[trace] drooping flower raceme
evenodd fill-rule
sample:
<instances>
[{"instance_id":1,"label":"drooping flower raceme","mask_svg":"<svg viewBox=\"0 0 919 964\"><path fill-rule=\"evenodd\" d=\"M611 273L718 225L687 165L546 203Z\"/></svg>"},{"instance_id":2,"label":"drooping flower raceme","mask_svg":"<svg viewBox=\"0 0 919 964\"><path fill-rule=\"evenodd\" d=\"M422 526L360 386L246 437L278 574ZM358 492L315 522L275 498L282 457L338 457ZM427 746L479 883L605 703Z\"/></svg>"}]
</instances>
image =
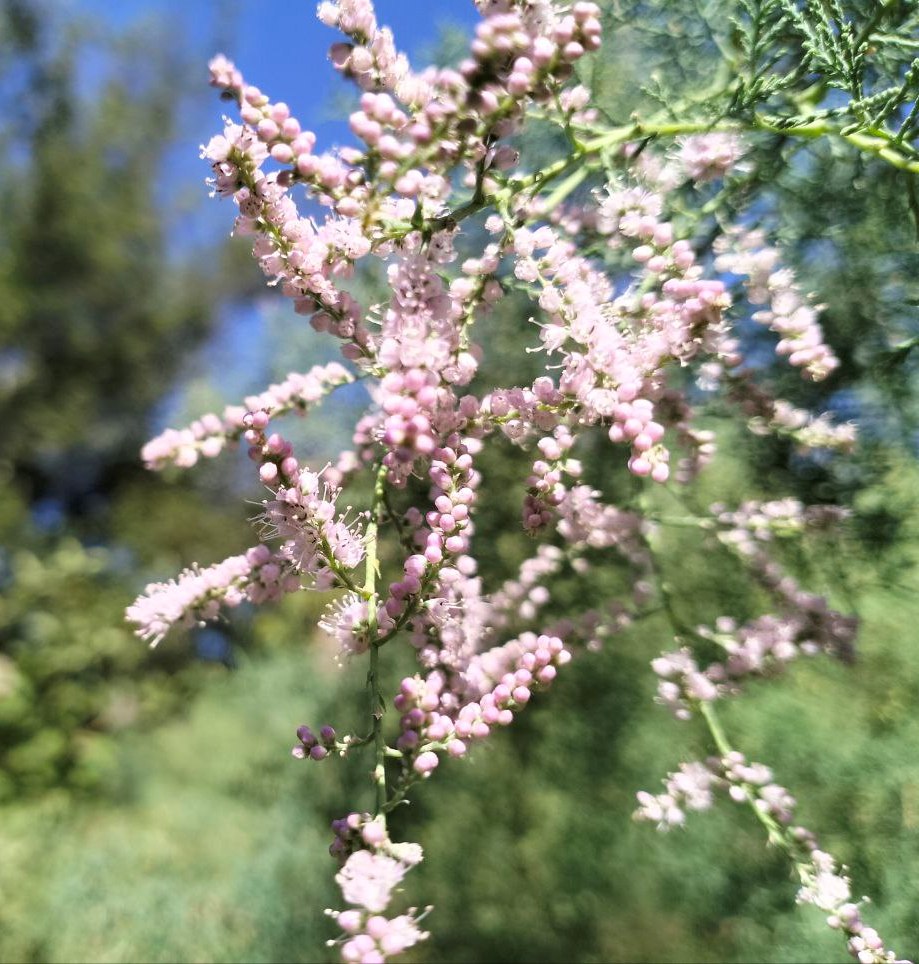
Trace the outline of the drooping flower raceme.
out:
<instances>
[{"instance_id":1,"label":"drooping flower raceme","mask_svg":"<svg viewBox=\"0 0 919 964\"><path fill-rule=\"evenodd\" d=\"M618 505L582 479L585 440L632 475L636 493L661 485L686 486L713 459L718 439L697 421L700 401L715 393L754 431L786 434L802 447L844 450L854 444L854 430L776 399L745 360L728 273L747 279L739 290L776 338L775 351L813 380L824 378L838 365L812 304L765 235L740 227L720 236L715 265L694 244L672 200L687 184L712 186L731 176L748 147L736 131L700 130L698 123L607 127L574 77L574 64L601 46L600 7L580 0L564 7L545 0L477 0L482 19L459 67L415 70L368 0L324 0L318 18L344 35L329 51L333 66L360 90L359 106L348 118L355 145L325 152L287 106L249 83L226 56L211 60L211 82L239 113L203 147L214 193L236 205L235 233L248 238L262 271L314 328L339 338L343 360L298 373L183 430L167 430L143 448L147 467L189 466L235 445L245 446L260 488L259 545L218 564L149 586L127 613L141 637L155 644L171 629L214 619L224 607L271 601L300 588L334 593L318 625L336 642L339 662L368 661L371 708L366 735L300 724L292 757L313 763L367 752L373 756L374 808L335 820L332 853L345 909L331 912L343 961L371 964L403 952L425 938L418 910L391 911L409 869L422 859L418 845L390 841L386 815L448 759L462 757L542 696L572 658L591 652L647 614L664 611L677 638L654 663L661 700L681 719L698 713L709 725L719 756L679 767L660 794L640 793L638 816L663 828L682 824L688 811L707 810L722 793L749 806L791 856L802 884L798 898L826 911L860 962L893 960L878 936L863 923L844 874L803 829L790 827L795 801L768 770L727 746L714 706L752 677L770 675L802 654L849 657L856 623L801 587L782 567L774 543L834 525L841 514L788 501L713 507L706 515L678 520L736 557L776 607L742 622L722 613L710 627L687 627L678 619L655 553L660 525L643 494ZM490 590L479 574L475 553L482 448L506 442L532 454L520 484L520 522L536 546L516 575ZM352 447L324 468L303 463L276 425L288 413L302 414L359 377L373 400L354 428ZM530 384L484 384L479 373L490 346L476 342L476 322L511 289L525 293L533 307L530 347L544 366ZM582 580L613 561L631 576L626 597L580 613L555 610L551 580L563 570ZM535 170L514 139L534 112L567 134L568 152ZM362 305L345 285L360 264L383 261L388 292L380 305ZM381 690L380 663L390 644L408 649L417 663L389 701ZM360 474L369 475L372 499L359 511L343 507L342 493ZM483 231L469 233L464 222L480 217Z\"/></svg>"}]
</instances>

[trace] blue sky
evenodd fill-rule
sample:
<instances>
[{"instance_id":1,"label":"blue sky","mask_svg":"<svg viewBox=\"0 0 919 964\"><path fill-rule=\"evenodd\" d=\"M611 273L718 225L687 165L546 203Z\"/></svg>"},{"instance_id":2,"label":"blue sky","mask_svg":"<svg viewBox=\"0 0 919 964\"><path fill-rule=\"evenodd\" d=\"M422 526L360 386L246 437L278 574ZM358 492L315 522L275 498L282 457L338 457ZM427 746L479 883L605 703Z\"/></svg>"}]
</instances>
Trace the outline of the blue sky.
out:
<instances>
[{"instance_id":1,"label":"blue sky","mask_svg":"<svg viewBox=\"0 0 919 964\"><path fill-rule=\"evenodd\" d=\"M222 129L221 115L235 112L208 86L206 60L220 51L235 61L248 81L260 87L271 99L287 101L303 126L317 132L319 150L352 140L346 114L333 108L336 95L354 96L354 87L340 78L327 60L328 46L342 36L319 23L315 16L316 0L64 0L58 9L91 19L104 32L138 31L155 21L149 32L152 43L170 37L201 64L201 84L185 108L176 141L169 150L160 188L164 199L190 198L181 216L172 218L172 253L178 259L221 242L230 232L235 211L231 203L208 198L204 181L211 171L199 157L199 145ZM265 387L261 382L284 375L269 356L279 346L278 318L269 305L274 305L298 333L285 362L306 367L330 351L287 307L285 299L268 289L258 304L233 306L224 314L210 342L192 358L178 384L167 392L156 414L153 432L199 414L199 407L228 402ZM398 44L420 68L428 62L425 54L436 42L443 26L456 24L470 33L478 18L472 0L377 0L378 21L392 27ZM94 54L82 66L82 85L88 97L107 70L104 60Z\"/></svg>"},{"instance_id":2,"label":"blue sky","mask_svg":"<svg viewBox=\"0 0 919 964\"><path fill-rule=\"evenodd\" d=\"M345 112L334 108L336 97L354 96L354 88L338 76L327 59L328 47L342 36L316 20L317 0L52 0L50 10L93 22L103 33L148 32L152 44L172 40L194 61L201 62L200 89L191 92L184 108L177 138L168 151L163 190L165 199L181 197L187 213L180 224L180 252L196 244L214 243L227 234L232 218L216 204L205 205L207 167L199 158L199 146L222 128L221 115L234 113L232 106L221 102L207 81L207 60L220 51L236 62L246 78L273 99L287 102L304 127L317 133L317 150L352 141ZM376 0L378 20L393 29L399 48L408 53L416 66L423 66L443 27L457 25L470 34L479 17L471 0ZM81 85L88 97L108 69L99 47L81 65Z\"/></svg>"},{"instance_id":3,"label":"blue sky","mask_svg":"<svg viewBox=\"0 0 919 964\"><path fill-rule=\"evenodd\" d=\"M331 120L329 106L333 97L344 86L327 60L328 46L341 35L319 23L315 16L316 0L67 0L67 8L119 31L138 26L153 19L164 21L177 42L200 54L202 62L202 97L212 95L215 121L223 107L206 85L206 59L219 50L235 61L249 82L257 85L273 99L288 102L304 126L317 131L321 144L339 141L348 135L343 122ZM377 0L378 20L393 28L399 48L416 56L435 43L441 27L449 23L471 29L478 18L472 0ZM209 131L201 131L198 139L205 139ZM194 152L197 142L188 144Z\"/></svg>"}]
</instances>

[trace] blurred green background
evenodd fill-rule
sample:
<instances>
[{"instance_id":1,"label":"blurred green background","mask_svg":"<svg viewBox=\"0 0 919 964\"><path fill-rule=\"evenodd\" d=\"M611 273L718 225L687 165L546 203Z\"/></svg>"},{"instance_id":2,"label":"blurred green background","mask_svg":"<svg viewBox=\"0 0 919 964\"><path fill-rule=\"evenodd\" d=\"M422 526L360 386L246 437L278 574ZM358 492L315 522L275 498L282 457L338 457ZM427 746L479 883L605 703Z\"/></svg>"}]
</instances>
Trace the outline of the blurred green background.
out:
<instances>
[{"instance_id":1,"label":"blurred green background","mask_svg":"<svg viewBox=\"0 0 919 964\"><path fill-rule=\"evenodd\" d=\"M286 64L269 42L282 5L133 3L103 17L101 4L1 0L0 5L0 139L0 902L0 959L7 961L313 961L330 958L323 907L335 905L327 829L330 818L371 805L361 764L299 765L287 755L297 724L330 722L345 729L364 707L363 668L337 669L312 629L323 600L304 594L204 631L176 635L151 652L124 627L123 610L145 583L247 547L255 488L233 457L184 475L145 474L136 454L147 436L332 355L332 350L265 290L244 246L225 241L233 211L228 205L208 207L193 146L209 137L221 112L201 79L203 58L225 45L257 84L266 72L293 105L300 95L330 140L346 137L321 83L308 97L279 86L318 73L315 63ZM751 758L768 762L800 801L800 815L876 902L865 914L902 956L919 955L919 660L917 382L915 351L919 266L905 174L819 143L800 156L775 137L755 143L757 219L778 228L783 247L826 309L825 328L844 365L826 384L807 386L779 368L771 376L789 398L861 422L863 443L849 459L803 459L785 443L750 436L727 411L712 411L710 424L723 433L720 454L691 495L697 504L786 495L852 507L851 525L834 540L790 548L784 562L805 584L863 619L857 661L845 666L821 658L793 667L783 680L757 683L724 711L729 731ZM725 804L666 837L630 821L636 789L656 789L668 768L709 751L702 732L655 707L648 661L671 644L668 625L651 618L568 668L548 695L462 763L446 764L396 817L394 835L422 842L428 859L406 881L407 903L436 905L418 961L844 961L846 950L814 910L796 907L787 863L767 848L749 814ZM663 35L624 30L591 70L599 103L621 114L640 102L648 65L689 79L703 70L708 40L677 15ZM755 604L729 557L682 533L667 544L667 575L686 620L709 622L728 610L744 616ZM496 547L481 563L490 586L511 575L531 546L516 529L527 459L499 443L487 457L479 545ZM527 378L527 306L509 296L483 327L487 376ZM379 6L406 21L408 45L453 57L472 18L464 3L446 5L443 30L412 3ZM301 428L305 450L322 461L346 440L362 399L350 396ZM622 588L622 572L610 563L589 584L561 581L549 612L607 597ZM600 444L582 454L590 480L615 499L629 483ZM303 44L326 45L308 3L297 22Z\"/></svg>"}]
</instances>

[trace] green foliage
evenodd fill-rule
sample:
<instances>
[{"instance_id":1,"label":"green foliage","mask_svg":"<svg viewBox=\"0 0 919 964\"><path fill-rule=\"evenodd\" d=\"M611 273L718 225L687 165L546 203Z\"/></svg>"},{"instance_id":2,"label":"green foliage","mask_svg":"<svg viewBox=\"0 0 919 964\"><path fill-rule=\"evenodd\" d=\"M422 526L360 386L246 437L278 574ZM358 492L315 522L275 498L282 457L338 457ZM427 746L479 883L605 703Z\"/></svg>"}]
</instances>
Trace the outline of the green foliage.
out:
<instances>
[{"instance_id":1,"label":"green foliage","mask_svg":"<svg viewBox=\"0 0 919 964\"><path fill-rule=\"evenodd\" d=\"M666 643L668 627L659 619L645 622L567 669L551 692L464 762L449 763L395 818L394 832L423 841L428 858L407 882L406 900L435 904L424 961L845 961L845 952L811 909L796 907L785 861L764 847L760 829L744 810L726 804L665 838L628 820L637 788L654 789L661 775L687 755L706 753L705 736L694 724L676 724L653 701L647 663ZM293 764L286 755L296 722L331 719L347 727L362 709L361 668L336 670L321 649L293 646L291 624L306 624L310 614L297 605L293 613L266 609L253 626L257 637L289 636L271 660L242 661L236 675L212 680L181 721L118 740L110 763L131 794L118 807L101 802L68 804L52 793L36 805L6 805L0 825L0 890L9 895L0 912L0 957L27 960L127 960L312 961L328 929L320 911L330 900L331 863L323 854L326 825L346 797L361 807L371 801L360 763ZM848 863L859 886L876 896L870 918L905 956L917 952L910 870L919 858L919 769L910 750L919 734L911 705L919 677L905 641L919 615L915 600L880 587L860 597L864 622L859 660L851 667L816 658L791 667L782 680L756 683L728 711L728 725L753 757L770 761L781 781L799 790L802 818ZM685 607L701 582L730 579L730 560L707 553L704 565L672 565L675 594ZM917 484L914 467L902 479L904 487ZM862 561L850 553L853 574Z\"/></svg>"},{"instance_id":2,"label":"green foliage","mask_svg":"<svg viewBox=\"0 0 919 964\"><path fill-rule=\"evenodd\" d=\"M217 296L217 272L176 264L168 255L164 206L158 183L187 78L179 46L159 45L140 57L141 38L97 39L101 77L93 98L80 93L79 79L93 39L84 28L36 4L8 0L0 5L0 88L13 109L0 125L5 151L0 171L0 412L5 429L0 451L0 589L0 797L33 796L56 786L82 794L124 792L114 761L114 733L162 719L179 710L201 676L189 647L170 647L152 656L123 624L123 609L144 579L137 560L158 576L171 574L192 556L239 549L240 531L212 501L189 490L168 492L141 472L136 452L147 434L150 410L170 386L184 355L211 327ZM159 520L152 540L148 529L151 518Z\"/></svg>"},{"instance_id":3,"label":"green foliage","mask_svg":"<svg viewBox=\"0 0 919 964\"><path fill-rule=\"evenodd\" d=\"M186 660L153 659L116 620L122 607L126 583L120 578L111 552L102 548L86 549L73 538L30 548L23 544L3 554L3 597L0 601L0 694L0 795L5 799L62 784L83 791L114 790L119 784L112 766L114 747L111 734L127 726L148 722L179 705L188 688L173 674Z\"/></svg>"},{"instance_id":4,"label":"green foliage","mask_svg":"<svg viewBox=\"0 0 919 964\"><path fill-rule=\"evenodd\" d=\"M175 206L162 198L161 171L190 75L179 45L151 44L150 37L124 37L94 53L105 72L91 98L80 95L78 66L91 50L77 24L67 24L39 5L8 0L0 7L0 87L18 110L2 128L8 159L0 168L0 329L0 414L5 426L2 458L11 464L15 480L33 498L49 496L67 501L107 495L122 477L136 470L136 450L147 434L147 411L159 400L185 355L212 325L214 305L233 291L220 291L219 255L178 264L167 255L167 220Z\"/></svg>"},{"instance_id":5,"label":"green foliage","mask_svg":"<svg viewBox=\"0 0 919 964\"><path fill-rule=\"evenodd\" d=\"M138 960L309 961L322 942L324 923L319 907L331 898L327 860L321 858L324 834L312 808L332 788L322 772L305 773L285 762L292 718L316 712L322 689L314 679L306 693L302 681L302 655L289 653L269 665L243 667L237 677L214 681L188 718L149 735L137 733L120 742L111 762L131 790L130 800L116 806L103 802L73 804L53 793L36 804L8 806L0 823L0 893L0 956L5 960L40 961L93 960L103 962Z\"/></svg>"}]
</instances>

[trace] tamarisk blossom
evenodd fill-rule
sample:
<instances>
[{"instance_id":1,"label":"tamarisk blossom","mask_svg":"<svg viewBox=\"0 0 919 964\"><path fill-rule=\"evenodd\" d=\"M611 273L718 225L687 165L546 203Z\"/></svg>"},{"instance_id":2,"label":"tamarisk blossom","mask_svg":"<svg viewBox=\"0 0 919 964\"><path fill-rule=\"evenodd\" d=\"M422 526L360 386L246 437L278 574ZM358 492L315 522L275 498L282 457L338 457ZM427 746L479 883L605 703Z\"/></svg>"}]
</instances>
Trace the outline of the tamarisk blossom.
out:
<instances>
[{"instance_id":1,"label":"tamarisk blossom","mask_svg":"<svg viewBox=\"0 0 919 964\"><path fill-rule=\"evenodd\" d=\"M420 846L410 843L394 843L390 841L383 822L368 815L354 814L334 823L343 863L335 878L344 900L351 908L343 911L327 910L327 914L336 922L344 935L337 941L330 941L329 946L340 945L342 961L376 964L402 952L430 936L418 927L419 917L415 908L389 919L384 914L407 871L420 862L423 856Z\"/></svg>"},{"instance_id":2,"label":"tamarisk blossom","mask_svg":"<svg viewBox=\"0 0 919 964\"><path fill-rule=\"evenodd\" d=\"M689 719L692 704L712 701L737 690L739 682L747 676L770 674L801 655L816 655L823 647L808 633L813 627L806 618L794 615L778 616L772 614L759 617L738 628L730 617L721 617L714 630L699 626L696 631L700 637L710 639L726 651L726 660L709 663L704 670L700 668L691 650L685 647L677 651L665 653L652 661L652 668L659 678L657 700L672 710L677 719ZM833 646L828 642L825 647L832 653Z\"/></svg>"},{"instance_id":3,"label":"tamarisk blossom","mask_svg":"<svg viewBox=\"0 0 919 964\"><path fill-rule=\"evenodd\" d=\"M514 231L515 277L538 286L540 307L549 314L549 322L541 327L540 337L547 352L563 354L559 391L577 401L577 416L584 421L611 420L610 441L631 443L630 471L663 483L669 476L669 452L662 442L666 428L655 417L655 401L661 396L660 377L665 366L673 362L684 365L703 352L729 358L731 350L721 312L731 303L720 281L703 279L688 241L675 240L672 224L661 219L662 201L658 196L638 188L611 186L598 207L597 230L614 245L628 244L648 283L615 298L609 278L578 252L576 246L549 226Z\"/></svg>"},{"instance_id":4,"label":"tamarisk blossom","mask_svg":"<svg viewBox=\"0 0 919 964\"><path fill-rule=\"evenodd\" d=\"M714 264L717 270L747 277L745 284L749 301L753 304L763 304L769 306L753 314L753 319L781 336L775 352L787 356L790 364L800 367L814 381L825 379L840 363L825 341L822 329L817 319L818 308L811 305L803 295L790 267L779 268L780 251L767 243L762 232L737 229L731 235L722 235L716 242L717 257Z\"/></svg>"},{"instance_id":5,"label":"tamarisk blossom","mask_svg":"<svg viewBox=\"0 0 919 964\"><path fill-rule=\"evenodd\" d=\"M744 151L744 147L739 137L735 133L714 131L690 136L679 141L679 162L690 179L698 183L702 183L723 176L735 168Z\"/></svg>"},{"instance_id":6,"label":"tamarisk blossom","mask_svg":"<svg viewBox=\"0 0 919 964\"><path fill-rule=\"evenodd\" d=\"M452 757L464 756L469 741L486 738L494 725L509 726L517 712L527 704L535 691L549 686L557 675L557 669L571 660L571 654L558 637L524 633L519 637L472 658L461 674L434 671L424 678L404 678L394 704L401 715L402 732L396 745L408 756L416 773L425 778L439 765L439 753L445 751Z\"/></svg>"},{"instance_id":7,"label":"tamarisk blossom","mask_svg":"<svg viewBox=\"0 0 919 964\"><path fill-rule=\"evenodd\" d=\"M194 422L187 428L179 430L169 429L145 444L141 452L141 457L148 468L159 469L170 463L183 467L193 466L200 456L215 457L230 443L236 442L249 426L246 421L246 414L262 412L270 419L292 412L303 415L332 390L353 380L351 373L340 364L334 362L324 366L315 366L305 373L291 373L282 382L272 385L262 393L247 397L242 405L230 405L225 408L221 417L210 412Z\"/></svg>"},{"instance_id":8,"label":"tamarisk blossom","mask_svg":"<svg viewBox=\"0 0 919 964\"><path fill-rule=\"evenodd\" d=\"M211 165L213 191L236 205L235 233L250 238L261 270L315 330L338 336L344 362L313 367L181 430L168 430L144 447L147 466L186 465L244 443L262 491L258 523L263 544L208 570L189 569L171 583L151 586L128 612L143 637L157 642L169 628L216 617L221 607L268 600L299 587L336 591L319 620L343 667L368 658L369 733L299 726L292 757L316 763L372 752L375 810L334 820L332 845L345 910L331 911L343 960L375 964L426 939L416 908L397 914L392 908L408 870L422 859L420 846L390 841L386 818L417 783L515 719L572 658L646 615L673 611L653 548L659 524L639 512L639 500L615 505L584 479L578 442L600 439L640 481L689 483L715 455L715 435L697 421L696 395L684 389L690 379L730 399L755 428L781 432L799 443L844 448L851 432L773 398L753 380L731 322L732 296L672 220L671 188L727 174L744 149L731 134L693 135L673 153L603 126L586 89L574 83L574 64L600 45L600 7L580 0L564 7L545 0L476 0L483 18L459 67L415 71L367 0L324 0L318 18L344 35L329 51L334 68L360 88L358 104L348 119L355 146L323 151L286 105L257 89L222 55L210 62L211 82L239 112L201 150ZM689 633L675 626L680 648L655 660L661 698L680 716L709 713L750 674L768 674L804 652L850 653L855 623L789 577L768 552L774 539L816 531L835 519L831 511L780 502L713 507L712 516L690 522L721 540L776 602L778 611L739 624L727 616ZM474 555L481 475L478 455L497 437L531 453L521 478L522 527L538 544L516 575L491 592ZM681 824L687 811L707 809L720 791L753 804L761 817L787 829L795 802L763 766L726 753L713 762L685 764L667 779L664 794L640 796L641 816L664 826ZM757 319L781 334L779 350L813 377L827 375L835 363L812 309L762 238L751 237L717 269L750 273L750 300L769 306ZM305 413L336 387L365 378L372 403L354 428L352 447L320 470L301 461L273 422L288 412ZM475 340L477 322L511 289L524 291L534 304L533 348L545 364L528 385L480 384L486 352ZM800 838L802 898L832 908L861 961L884 948L843 903L839 869L812 856ZM579 613L556 613L550 581L564 566L585 582L611 552L633 581L623 595ZM515 138L532 106L571 135L572 153L528 174ZM369 310L345 289L356 268L373 257L381 260L389 294ZM390 702L384 693L381 659L398 644L415 659ZM342 491L367 470L373 477L367 511L342 508ZM722 647L724 658L704 666L686 635ZM488 237L479 244L461 223L482 213ZM599 175L597 144L627 173ZM314 207L303 217L295 195L302 190ZM571 193L590 176L579 200Z\"/></svg>"},{"instance_id":9,"label":"tamarisk blossom","mask_svg":"<svg viewBox=\"0 0 919 964\"><path fill-rule=\"evenodd\" d=\"M633 816L636 820L654 822L662 832L683 825L688 811L703 811L711 808L716 792L724 792L735 802L749 804L769 832L771 842L780 846L792 861L801 884L797 894L797 902L811 904L828 913L827 922L831 928L843 931L850 954L861 964L910 964L899 960L894 952L887 949L876 930L864 924L859 903L852 900L850 882L831 855L819 849L815 835L806 828L793 825L796 801L787 789L776 783L771 768L760 763L749 763L741 752L731 751L720 757L712 757L704 762L683 763L677 772L668 774L664 782L666 792L657 795L642 791L637 794L639 805Z\"/></svg>"},{"instance_id":10,"label":"tamarisk blossom","mask_svg":"<svg viewBox=\"0 0 919 964\"><path fill-rule=\"evenodd\" d=\"M274 498L264 502L264 510L261 517L267 537L282 539L281 553L297 570L312 576L316 588L330 588L343 580L343 573L356 567L364 558L365 550L360 533L337 514L336 503L339 490L323 480L322 474L304 469L299 471L293 484L278 486Z\"/></svg>"},{"instance_id":11,"label":"tamarisk blossom","mask_svg":"<svg viewBox=\"0 0 919 964\"><path fill-rule=\"evenodd\" d=\"M277 599L282 595L300 588L300 580L284 555L273 553L264 545L259 545L240 555L231 557L211 567L186 569L176 579L163 583L152 583L127 611L127 619L136 624L138 635L155 647L174 625L187 627L216 619L222 607L235 608L245 601L260 603Z\"/></svg>"}]
</instances>

